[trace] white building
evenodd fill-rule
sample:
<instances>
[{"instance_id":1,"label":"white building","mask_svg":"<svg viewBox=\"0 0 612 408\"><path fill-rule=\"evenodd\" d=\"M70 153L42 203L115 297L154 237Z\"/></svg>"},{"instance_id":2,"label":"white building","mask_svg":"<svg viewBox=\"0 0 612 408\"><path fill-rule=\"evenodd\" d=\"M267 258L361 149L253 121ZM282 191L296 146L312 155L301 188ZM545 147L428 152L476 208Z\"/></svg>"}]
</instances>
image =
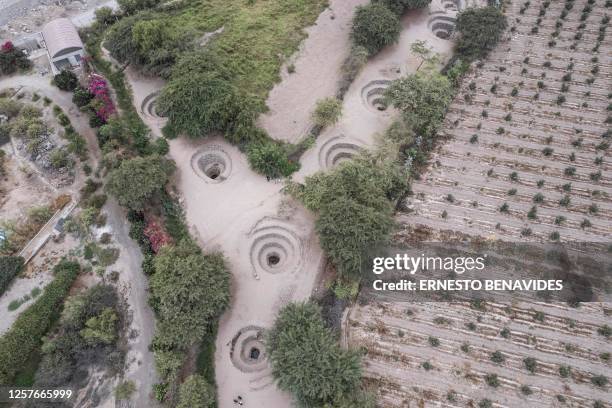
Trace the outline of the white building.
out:
<instances>
[{"instance_id":1,"label":"white building","mask_svg":"<svg viewBox=\"0 0 612 408\"><path fill-rule=\"evenodd\" d=\"M64 69L70 69L80 66L84 53L84 46L73 23L68 19L64 18L60 18L50 22L43 27L42 34L54 75Z\"/></svg>"}]
</instances>

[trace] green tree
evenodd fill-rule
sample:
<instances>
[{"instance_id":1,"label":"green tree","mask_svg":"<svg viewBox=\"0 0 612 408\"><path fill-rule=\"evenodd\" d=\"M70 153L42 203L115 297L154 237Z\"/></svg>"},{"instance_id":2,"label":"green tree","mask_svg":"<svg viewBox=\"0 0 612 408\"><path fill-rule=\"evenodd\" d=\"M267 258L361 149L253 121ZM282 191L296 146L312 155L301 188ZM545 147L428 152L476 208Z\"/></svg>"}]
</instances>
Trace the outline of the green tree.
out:
<instances>
[{"instance_id":1,"label":"green tree","mask_svg":"<svg viewBox=\"0 0 612 408\"><path fill-rule=\"evenodd\" d=\"M361 378L360 358L356 352L348 350L342 350L331 333L324 325L319 307L311 303L294 303L287 306L281 310L267 338L266 345L269 354L274 376L278 381L279 388L293 394L298 402L306 406L339 406L333 402L345 398L358 391Z\"/></svg>"},{"instance_id":2,"label":"green tree","mask_svg":"<svg viewBox=\"0 0 612 408\"><path fill-rule=\"evenodd\" d=\"M372 3L367 5L358 7L352 22L352 31L351 33L354 43L367 49L370 55L374 55L384 47L397 42L401 30L401 26L398 15L389 10L385 5L378 3Z\"/></svg>"},{"instance_id":3,"label":"green tree","mask_svg":"<svg viewBox=\"0 0 612 408\"><path fill-rule=\"evenodd\" d=\"M403 14L406 10L420 9L428 6L431 2L431 0L375 0L383 4L395 13L399 15Z\"/></svg>"},{"instance_id":4,"label":"green tree","mask_svg":"<svg viewBox=\"0 0 612 408\"><path fill-rule=\"evenodd\" d=\"M106 191L116 197L120 204L132 209L139 210L143 208L149 199L165 185L170 175L174 170L174 164L171 162L157 155L152 155L145 157L138 157L123 161L119 167L110 172L106 186Z\"/></svg>"},{"instance_id":5,"label":"green tree","mask_svg":"<svg viewBox=\"0 0 612 408\"><path fill-rule=\"evenodd\" d=\"M53 79L53 83L61 90L66 91L74 91L78 85L78 80L75 74L71 71L66 70L62 70L61 72L55 75Z\"/></svg>"},{"instance_id":6,"label":"green tree","mask_svg":"<svg viewBox=\"0 0 612 408\"><path fill-rule=\"evenodd\" d=\"M152 297L151 302L158 315L160 323L164 328L164 338L159 340L171 346L186 347L202 339L213 319L221 313L229 302L229 273L222 256L218 254L204 255L194 243L184 241L176 246L163 246L154 260L155 272L150 281Z\"/></svg>"},{"instance_id":7,"label":"green tree","mask_svg":"<svg viewBox=\"0 0 612 408\"><path fill-rule=\"evenodd\" d=\"M391 200L396 199L406 188L405 177L392 162L378 162L375 158L365 155L348 162L343 163L329 173L318 173L311 177L307 177L303 186L289 185L289 191L301 200L307 208L317 213L318 217L315 224L322 246L341 274L346 277L353 276L360 271L362 260L367 251L377 244L386 240L393 226Z\"/></svg>"},{"instance_id":8,"label":"green tree","mask_svg":"<svg viewBox=\"0 0 612 408\"><path fill-rule=\"evenodd\" d=\"M386 91L385 96L394 106L402 112L403 120L419 135L426 137L431 137L435 135L444 118L447 108L453 97L452 85L446 77L436 72L430 71L426 72L419 72L394 81Z\"/></svg>"},{"instance_id":9,"label":"green tree","mask_svg":"<svg viewBox=\"0 0 612 408\"><path fill-rule=\"evenodd\" d=\"M203 377L197 374L193 374L186 379L181 385L179 391L179 400L177 408L213 408L216 404L213 387L209 384L206 381Z\"/></svg>"},{"instance_id":10,"label":"green tree","mask_svg":"<svg viewBox=\"0 0 612 408\"><path fill-rule=\"evenodd\" d=\"M118 0L118 3L121 10L124 13L128 15L134 14L140 10L143 10L149 8L155 7L159 3L158 0Z\"/></svg>"},{"instance_id":11,"label":"green tree","mask_svg":"<svg viewBox=\"0 0 612 408\"><path fill-rule=\"evenodd\" d=\"M459 55L469 60L483 58L491 51L501 38L503 32L507 26L507 21L501 10L496 7L489 6L482 8L469 8L463 11L458 15L456 28L461 35L456 45L456 50Z\"/></svg>"},{"instance_id":12,"label":"green tree","mask_svg":"<svg viewBox=\"0 0 612 408\"><path fill-rule=\"evenodd\" d=\"M298 164L290 161L284 148L279 144L272 141L266 141L264 142L254 143L249 146L248 153L248 159L251 167L256 171L270 178L286 177L298 169Z\"/></svg>"},{"instance_id":13,"label":"green tree","mask_svg":"<svg viewBox=\"0 0 612 408\"><path fill-rule=\"evenodd\" d=\"M389 203L385 202L385 206L380 209L361 204L347 197L338 197L328 202L322 207L315 225L320 238L321 246L342 275L358 275L361 269L363 258L367 250L374 245L385 241L393 226L391 207Z\"/></svg>"},{"instance_id":14,"label":"green tree","mask_svg":"<svg viewBox=\"0 0 612 408\"><path fill-rule=\"evenodd\" d=\"M116 328L118 317L114 310L111 308L105 308L99 315L92 317L86 321L84 329L80 331L80 334L83 338L92 343L96 343L100 342L106 344L112 344L117 338Z\"/></svg>"}]
</instances>

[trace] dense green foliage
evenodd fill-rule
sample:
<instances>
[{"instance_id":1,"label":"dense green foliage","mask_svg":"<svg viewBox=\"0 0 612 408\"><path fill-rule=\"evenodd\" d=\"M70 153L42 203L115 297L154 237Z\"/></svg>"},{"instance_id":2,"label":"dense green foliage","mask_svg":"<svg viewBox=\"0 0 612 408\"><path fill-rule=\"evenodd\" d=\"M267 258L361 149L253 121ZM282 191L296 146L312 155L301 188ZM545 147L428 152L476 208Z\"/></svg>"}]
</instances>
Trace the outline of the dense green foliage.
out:
<instances>
[{"instance_id":1,"label":"dense green foliage","mask_svg":"<svg viewBox=\"0 0 612 408\"><path fill-rule=\"evenodd\" d=\"M349 162L343 163L330 172L317 174L306 178L304 186L290 186L290 190L304 203L306 207L319 214L316 224L322 247L333 262L342 276L357 276L368 249L379 243L385 241L393 226L391 200L397 198L405 188L405 178L394 163L380 162L371 157L365 155Z\"/></svg>"},{"instance_id":2,"label":"dense green foliage","mask_svg":"<svg viewBox=\"0 0 612 408\"><path fill-rule=\"evenodd\" d=\"M78 80L75 74L71 71L66 70L62 70L62 71L54 76L53 80L53 84L57 86L60 90L67 91L72 91L76 89L78 85Z\"/></svg>"},{"instance_id":3,"label":"dense green foliage","mask_svg":"<svg viewBox=\"0 0 612 408\"><path fill-rule=\"evenodd\" d=\"M181 351L202 340L211 325L229 303L229 273L222 256L218 254L203 255L195 243L184 241L175 246L164 246L154 259L155 272L150 280L151 290L151 303L158 317L158 331L154 343L156 362L161 375L166 378L172 378L182 363L182 358L178 358Z\"/></svg>"},{"instance_id":4,"label":"dense green foliage","mask_svg":"<svg viewBox=\"0 0 612 408\"><path fill-rule=\"evenodd\" d=\"M17 256L0 256L0 296L5 292L16 275L22 270L24 263L24 258Z\"/></svg>"},{"instance_id":5,"label":"dense green foliage","mask_svg":"<svg viewBox=\"0 0 612 408\"><path fill-rule=\"evenodd\" d=\"M118 0L117 2L119 5L121 11L126 14L133 14L141 10L154 7L161 2L158 0Z\"/></svg>"},{"instance_id":6,"label":"dense green foliage","mask_svg":"<svg viewBox=\"0 0 612 408\"><path fill-rule=\"evenodd\" d=\"M132 159L122 161L119 167L110 172L107 183L105 187L108 192L116 197L120 204L129 208L137 210L144 208L145 205L159 190L163 188L174 169L174 163L156 155L144 157L136 157Z\"/></svg>"},{"instance_id":7,"label":"dense green foliage","mask_svg":"<svg viewBox=\"0 0 612 408\"><path fill-rule=\"evenodd\" d=\"M353 20L351 33L353 41L356 45L364 47L372 55L376 53L386 46L396 43L400 35L401 27L398 15L381 3L372 3L367 5L358 7Z\"/></svg>"},{"instance_id":8,"label":"dense green foliage","mask_svg":"<svg viewBox=\"0 0 612 408\"><path fill-rule=\"evenodd\" d=\"M458 16L456 28L461 35L456 45L456 51L459 56L469 60L483 58L490 52L499 41L503 33L507 26L507 21L501 10L496 7L489 6L484 8L469 8L461 12Z\"/></svg>"},{"instance_id":9,"label":"dense green foliage","mask_svg":"<svg viewBox=\"0 0 612 408\"><path fill-rule=\"evenodd\" d=\"M299 168L299 164L290 161L285 150L282 145L271 141L264 141L266 142L254 143L248 147L248 159L251 166L254 170L270 178L279 178L288 176Z\"/></svg>"},{"instance_id":10,"label":"dense green foliage","mask_svg":"<svg viewBox=\"0 0 612 408\"><path fill-rule=\"evenodd\" d=\"M122 352L118 350L116 343L118 336L119 317L120 313L117 293L113 287L108 285L96 285L85 292L71 297L66 300L60 321L54 333L45 340L42 349L42 357L36 375L35 386L46 387L58 387L81 382L80 370L91 370L93 365L100 365L108 369L108 374L113 374L122 368L124 357Z\"/></svg>"},{"instance_id":11,"label":"dense green foliage","mask_svg":"<svg viewBox=\"0 0 612 408\"><path fill-rule=\"evenodd\" d=\"M245 96L240 94L232 83L213 73L194 73L187 76L183 76L172 81L164 88L157 102L159 111L168 117L168 123L164 130L166 135L173 136L182 133L192 137L203 137L215 131L223 133L232 132L234 127L239 121Z\"/></svg>"},{"instance_id":12,"label":"dense green foliage","mask_svg":"<svg viewBox=\"0 0 612 408\"><path fill-rule=\"evenodd\" d=\"M431 2L431 0L375 0L375 2L380 2L386 6L395 13L399 15L403 14L407 10L419 9L427 7Z\"/></svg>"},{"instance_id":13,"label":"dense green foliage","mask_svg":"<svg viewBox=\"0 0 612 408\"><path fill-rule=\"evenodd\" d=\"M179 392L179 402L176 408L211 408L215 407L215 398L213 389L202 376L195 374L190 376L181 384Z\"/></svg>"},{"instance_id":14,"label":"dense green foliage","mask_svg":"<svg viewBox=\"0 0 612 408\"><path fill-rule=\"evenodd\" d=\"M360 358L356 352L342 350L330 331L324 325L319 307L310 303L290 304L281 310L267 338L266 347L269 354L274 376L278 381L279 389L292 393L300 404L310 407L320 407L326 404L336 407L335 403L358 390L361 378Z\"/></svg>"},{"instance_id":15,"label":"dense green foliage","mask_svg":"<svg viewBox=\"0 0 612 408\"><path fill-rule=\"evenodd\" d=\"M401 111L404 120L419 136L430 137L435 135L445 115L448 106L452 100L454 91L448 78L436 72L423 71L395 80L386 91L385 96L395 107Z\"/></svg>"},{"instance_id":16,"label":"dense green foliage","mask_svg":"<svg viewBox=\"0 0 612 408\"><path fill-rule=\"evenodd\" d=\"M191 43L190 39L194 34L180 27L172 26L167 19L163 19L159 14L148 12L143 12L136 15L123 18L112 26L106 38L105 45L113 57L122 62L130 63L146 73L168 78L175 63L180 53L186 51Z\"/></svg>"},{"instance_id":17,"label":"dense green foliage","mask_svg":"<svg viewBox=\"0 0 612 408\"><path fill-rule=\"evenodd\" d=\"M31 355L41 344L41 339L58 318L62 309L63 301L78 274L80 267L78 263L64 260L53 268L55 276L54 280L46 286L43 292L32 305L19 316L8 331L0 339L0 384L9 384L21 367L27 362Z\"/></svg>"}]
</instances>

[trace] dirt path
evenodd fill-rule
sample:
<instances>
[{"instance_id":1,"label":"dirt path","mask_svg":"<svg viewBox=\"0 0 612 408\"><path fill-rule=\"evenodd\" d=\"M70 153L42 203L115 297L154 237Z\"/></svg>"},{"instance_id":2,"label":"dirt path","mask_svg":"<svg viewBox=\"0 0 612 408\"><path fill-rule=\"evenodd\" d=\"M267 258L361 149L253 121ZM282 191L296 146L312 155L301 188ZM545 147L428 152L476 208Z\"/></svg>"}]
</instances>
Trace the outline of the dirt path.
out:
<instances>
[{"instance_id":1,"label":"dirt path","mask_svg":"<svg viewBox=\"0 0 612 408\"><path fill-rule=\"evenodd\" d=\"M351 23L355 8L359 5L367 4L370 0L331 0L329 8L320 14L315 24L307 29L308 36L301 45L299 51L281 67L281 81L272 89L266 102L270 111L260 117L259 124L275 139L295 143L304 138L312 126L311 117L317 101L335 95L341 75L340 68L349 51ZM288 67L292 67L296 72L288 73Z\"/></svg>"}]
</instances>

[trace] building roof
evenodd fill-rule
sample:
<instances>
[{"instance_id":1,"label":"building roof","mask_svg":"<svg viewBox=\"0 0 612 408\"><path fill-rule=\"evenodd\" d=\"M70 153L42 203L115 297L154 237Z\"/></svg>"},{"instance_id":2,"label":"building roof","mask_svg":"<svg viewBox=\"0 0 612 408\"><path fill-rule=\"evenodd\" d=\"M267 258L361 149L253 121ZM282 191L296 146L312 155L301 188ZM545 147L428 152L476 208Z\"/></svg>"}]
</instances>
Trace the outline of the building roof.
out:
<instances>
[{"instance_id":1,"label":"building roof","mask_svg":"<svg viewBox=\"0 0 612 408\"><path fill-rule=\"evenodd\" d=\"M60 18L50 22L43 27L42 33L48 52L52 59L63 54L84 48L83 44L73 23L68 18Z\"/></svg>"}]
</instances>

